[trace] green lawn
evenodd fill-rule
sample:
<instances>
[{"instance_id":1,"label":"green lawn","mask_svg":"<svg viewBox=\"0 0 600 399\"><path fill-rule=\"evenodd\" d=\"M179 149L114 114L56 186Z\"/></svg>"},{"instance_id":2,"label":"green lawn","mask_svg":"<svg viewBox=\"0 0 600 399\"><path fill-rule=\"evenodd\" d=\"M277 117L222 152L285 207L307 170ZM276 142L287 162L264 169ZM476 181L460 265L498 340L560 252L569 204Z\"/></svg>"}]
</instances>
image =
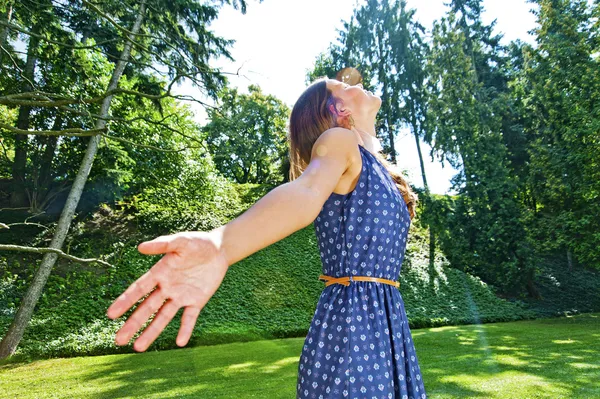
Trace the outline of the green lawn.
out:
<instances>
[{"instance_id":1,"label":"green lawn","mask_svg":"<svg viewBox=\"0 0 600 399\"><path fill-rule=\"evenodd\" d=\"M304 338L294 338L189 348L158 352L44 360L27 363L7 363L0 366L0 390L3 398L266 398L294 398L297 366ZM559 318L476 325L451 326L413 330L413 335L429 398L553 398L600 398L600 313Z\"/></svg>"}]
</instances>

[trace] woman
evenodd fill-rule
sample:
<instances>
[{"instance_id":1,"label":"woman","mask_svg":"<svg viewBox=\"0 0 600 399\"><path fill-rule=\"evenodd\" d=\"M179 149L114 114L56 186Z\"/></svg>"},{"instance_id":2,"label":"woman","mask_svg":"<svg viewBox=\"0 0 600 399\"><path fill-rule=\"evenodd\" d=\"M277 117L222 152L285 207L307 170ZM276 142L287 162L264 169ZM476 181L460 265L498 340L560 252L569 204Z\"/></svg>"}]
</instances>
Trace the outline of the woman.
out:
<instances>
[{"instance_id":1,"label":"woman","mask_svg":"<svg viewBox=\"0 0 600 399\"><path fill-rule=\"evenodd\" d=\"M375 136L375 119L382 100L358 85L349 85L333 79L321 78L311 84L296 102L290 117L290 181L273 189L243 214L225 225L208 232L182 232L141 243L138 248L143 254L165 254L152 268L129 287L107 310L108 318L118 318L151 291L117 333L115 339L116 345L125 345L150 317L158 311L152 322L134 342L135 351L145 351L180 309L184 307L180 329L176 341L179 346L185 346L191 335L199 313L219 287L229 266L313 223L318 240L324 274L319 277L325 284L306 338L298 367L297 398L427 398L397 281L406 247L406 240L417 197L405 181L378 152L380 147Z\"/></svg>"}]
</instances>

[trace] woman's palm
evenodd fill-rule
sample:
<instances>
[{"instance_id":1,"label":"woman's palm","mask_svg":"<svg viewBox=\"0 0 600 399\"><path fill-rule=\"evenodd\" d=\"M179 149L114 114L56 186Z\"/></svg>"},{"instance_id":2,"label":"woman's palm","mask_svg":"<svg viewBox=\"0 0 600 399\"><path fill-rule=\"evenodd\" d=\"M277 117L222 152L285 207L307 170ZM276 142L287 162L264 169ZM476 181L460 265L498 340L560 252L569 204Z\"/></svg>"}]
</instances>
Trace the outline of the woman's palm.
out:
<instances>
[{"instance_id":1,"label":"woman's palm","mask_svg":"<svg viewBox=\"0 0 600 399\"><path fill-rule=\"evenodd\" d=\"M160 334L177 313L180 308L184 307L180 329L176 340L177 346L185 346L190 338L200 312L221 284L228 269L228 265L224 255L219 249L214 236L209 232L184 232L166 236L161 236L151 241L141 243L137 249L143 254L165 254L151 269L130 285L118 299L114 301L107 310L107 316L112 319L120 317L146 295L150 294L136 309L117 333L115 339L116 345L126 345L139 329L158 311L151 323L135 341L134 349L140 352L145 351Z\"/></svg>"}]
</instances>

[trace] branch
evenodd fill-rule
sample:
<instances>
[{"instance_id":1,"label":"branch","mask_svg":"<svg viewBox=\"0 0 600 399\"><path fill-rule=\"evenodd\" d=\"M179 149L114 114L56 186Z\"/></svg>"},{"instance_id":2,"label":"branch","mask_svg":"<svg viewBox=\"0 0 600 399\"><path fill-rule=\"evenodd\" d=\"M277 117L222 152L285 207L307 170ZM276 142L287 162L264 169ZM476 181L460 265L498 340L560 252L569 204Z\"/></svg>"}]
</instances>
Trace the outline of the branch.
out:
<instances>
[{"instance_id":1,"label":"branch","mask_svg":"<svg viewBox=\"0 0 600 399\"><path fill-rule=\"evenodd\" d=\"M151 145L137 143L123 138L109 135L102 133L109 131L108 127L100 129L91 129L87 130L79 128L73 128L61 130L39 131L19 129L12 126L0 123L0 127L17 134L48 136L64 136L85 137L99 135L108 139L119 141L136 146L153 149L158 151L169 152L180 152L187 149L204 148L203 145L194 147L190 146L185 146L179 149L167 149L161 148Z\"/></svg>"},{"instance_id":2,"label":"branch","mask_svg":"<svg viewBox=\"0 0 600 399\"><path fill-rule=\"evenodd\" d=\"M50 39L45 36L28 31L26 29L22 28L15 24L8 22L4 21L0 21L0 26L4 26L10 29L18 31L26 35L35 37L45 41L49 43L61 46L65 48L74 49L94 49L102 45L117 41L117 39L112 39L99 42L93 45L85 46L77 46L68 44Z\"/></svg>"},{"instance_id":3,"label":"branch","mask_svg":"<svg viewBox=\"0 0 600 399\"><path fill-rule=\"evenodd\" d=\"M0 250L20 251L37 253L41 254L46 253L55 253L62 257L76 262L83 263L98 263L108 267L114 268L114 266L100 259L92 258L86 258L86 259L77 257L64 253L62 250L54 248L40 248L24 246L5 244L0 244Z\"/></svg>"},{"instance_id":4,"label":"branch","mask_svg":"<svg viewBox=\"0 0 600 399\"><path fill-rule=\"evenodd\" d=\"M118 30L125 34L123 38L124 39L143 51L154 56L165 65L175 70L182 75L187 74L181 68L171 63L156 52L152 51L148 48L132 39L134 37L150 38L156 40L165 45L184 59L200 72L217 74L229 74L239 76L244 76L239 74L239 68L236 73L226 72L214 69L207 65L198 65L186 54L181 52L179 48L170 43L164 38L152 34L134 33L118 24L112 17L101 10L95 5L86 0L81 1L95 12L105 19ZM15 24L5 21L0 21L0 25L53 44L67 48L76 49L101 49L101 45L117 41L118 39L111 39L99 42L94 45L85 46L77 45L78 46L63 43L29 31ZM186 76L196 85L201 86L202 82L191 76ZM36 104L22 103L17 105L31 105L35 106Z\"/></svg>"},{"instance_id":5,"label":"branch","mask_svg":"<svg viewBox=\"0 0 600 399\"><path fill-rule=\"evenodd\" d=\"M46 212L44 211L42 211L30 216L25 219L25 223L27 223L29 219L36 217Z\"/></svg>"},{"instance_id":6,"label":"branch","mask_svg":"<svg viewBox=\"0 0 600 399\"><path fill-rule=\"evenodd\" d=\"M122 26L109 15L98 8L97 6L86 0L82 0L82 3L90 8L95 12L105 19L118 30L125 33L124 38L136 46L159 57L157 53L152 52L147 48L130 38L137 37L153 39L165 45L185 59L198 69L201 70L204 69L194 63L186 54L182 54L178 48L174 46L165 39L155 35L140 33L134 33ZM213 72L209 66L206 72Z\"/></svg>"},{"instance_id":7,"label":"branch","mask_svg":"<svg viewBox=\"0 0 600 399\"><path fill-rule=\"evenodd\" d=\"M48 229L48 226L46 226L42 224L36 223L24 222L5 224L0 222L0 228L8 229L11 227L9 226L20 225L32 225L44 228L44 229Z\"/></svg>"},{"instance_id":8,"label":"branch","mask_svg":"<svg viewBox=\"0 0 600 399\"><path fill-rule=\"evenodd\" d=\"M93 136L108 131L107 127L99 129L89 129L89 130L78 128L72 128L61 130L42 130L36 131L32 130L20 129L0 122L0 127L16 134L34 135L47 136L77 136L75 137Z\"/></svg>"},{"instance_id":9,"label":"branch","mask_svg":"<svg viewBox=\"0 0 600 399\"><path fill-rule=\"evenodd\" d=\"M25 76L21 68L19 68L19 67L9 51L0 44L0 49L6 53L12 62L16 70L18 71L22 78L28 82L32 88L35 88L36 86L30 79ZM4 68L5 67L1 68L4 69Z\"/></svg>"},{"instance_id":10,"label":"branch","mask_svg":"<svg viewBox=\"0 0 600 399\"><path fill-rule=\"evenodd\" d=\"M94 11L104 18L116 28L125 34L124 38L137 48L148 54L154 55L158 61L175 70L179 74L184 76L189 74L177 66L171 63L156 52L153 51L132 39L134 37L150 38L155 40L168 47L189 63L200 72L211 73L217 75L228 74L240 76L239 73L239 68L235 74L233 73L223 72L208 65L199 65L192 61L187 54L182 54L179 48L170 43L166 38L164 38L150 34L137 33L135 34L120 25L109 15L105 13L92 3L86 0L82 0L82 3L86 5ZM202 82L191 76L187 76L192 82L200 87Z\"/></svg>"},{"instance_id":11,"label":"branch","mask_svg":"<svg viewBox=\"0 0 600 399\"><path fill-rule=\"evenodd\" d=\"M196 142L200 144L204 149L208 151L204 144L199 140L192 136L190 136L179 130L167 125L161 122L176 114L171 114L167 116L160 121L155 121L142 116L129 119L122 118L118 117L107 116L103 117L99 115L90 113L89 111L80 111L66 106L62 106L58 108L68 112L72 112L78 115L87 117L91 118L120 122L128 124L135 121L140 120L163 127L186 138ZM111 136L107 137L112 138L118 140L118 138ZM217 107L209 106L212 108L216 108ZM198 146L193 148L199 148Z\"/></svg>"},{"instance_id":12,"label":"branch","mask_svg":"<svg viewBox=\"0 0 600 399\"><path fill-rule=\"evenodd\" d=\"M4 140L0 138L0 145L1 145L3 149L4 155L9 165L10 164L13 162L14 161L10 159L7 153L7 150L5 146L4 145Z\"/></svg>"},{"instance_id":13,"label":"branch","mask_svg":"<svg viewBox=\"0 0 600 399\"><path fill-rule=\"evenodd\" d=\"M99 103L109 94L89 99L73 99L57 94L38 91L33 91L31 92L26 92L8 95L0 97L0 104L4 105L23 106L50 107L57 107L63 105ZM57 96L61 100L54 100ZM32 98L34 100L27 100Z\"/></svg>"},{"instance_id":14,"label":"branch","mask_svg":"<svg viewBox=\"0 0 600 399\"><path fill-rule=\"evenodd\" d=\"M160 39L154 36L137 32L135 33L123 27L116 22L112 17L101 10L95 5L90 2L86 0L82 0L82 4L87 6L102 17L106 19L112 25L119 30L124 33L128 36L135 37L135 36L153 38Z\"/></svg>"},{"instance_id":15,"label":"branch","mask_svg":"<svg viewBox=\"0 0 600 399\"><path fill-rule=\"evenodd\" d=\"M28 31L14 24L8 22L0 21L0 26L4 25L8 28L11 28L27 35L35 37L53 44L72 49L94 49L99 51L106 56L118 62L120 58L102 50L101 45L117 41L117 39L112 39L99 42L94 45L86 46L79 46L69 45L61 42L46 38L45 36ZM124 38L129 41L134 45L155 56L168 66L179 72L183 71L178 67L161 58L159 54L150 50L138 43L128 38L128 36ZM139 36L147 36L159 40L170 47L174 51L184 58L188 58L183 56L177 48L163 40L152 35L136 34ZM12 105L36 106L34 105L43 106L38 103L34 104L29 102L14 102ZM0 47L11 59L17 70L21 71L16 64L10 53L4 47ZM120 26L113 20L106 16L118 29L126 33L132 33ZM200 71L207 71L207 69L188 61ZM199 82L195 77L187 76L196 84L200 86ZM155 69L149 64L145 64L141 63L141 65ZM209 66L208 72L219 73L211 70ZM227 72L219 72L222 74L232 74ZM103 101L103 97L94 102ZM33 87L32 81L28 83ZM60 104L55 105L51 104L48 106L55 106ZM235 75L239 75L239 71ZM105 14L100 15L105 16Z\"/></svg>"},{"instance_id":16,"label":"branch","mask_svg":"<svg viewBox=\"0 0 600 399\"><path fill-rule=\"evenodd\" d=\"M158 95L149 94L128 89L116 88L96 97L79 99L70 98L60 94L37 91L25 92L0 96L0 104L10 106L58 107L67 105L100 103L107 97L121 94L137 96L153 100L160 100L168 97L179 100L196 102L206 107L213 107L193 97L185 95L175 95L171 94L171 90L176 81L183 77L192 78L190 75L178 75L168 84L166 93Z\"/></svg>"},{"instance_id":17,"label":"branch","mask_svg":"<svg viewBox=\"0 0 600 399\"><path fill-rule=\"evenodd\" d=\"M151 145L136 143L126 139L113 136L109 136L104 134L101 134L103 137L120 141L136 146L142 147L145 148L149 148L160 151L167 152L179 152L183 151L187 149L204 148L204 146L200 146L196 147L189 146L189 147L185 146L179 149L164 149Z\"/></svg>"},{"instance_id":18,"label":"branch","mask_svg":"<svg viewBox=\"0 0 600 399\"><path fill-rule=\"evenodd\" d=\"M102 117L96 114L91 114L90 112L77 110L67 107L59 107L59 108L69 112L75 113L79 115L97 119L101 119L109 121L119 122L129 124L136 121L141 120L154 125L160 126L175 133L188 139L196 142L200 144L204 147L203 143L200 140L164 123L165 120L174 116L178 116L178 114L169 114L159 121L152 120L144 116L140 116L128 119L117 117L110 116ZM110 138L115 138L111 136Z\"/></svg>"},{"instance_id":19,"label":"branch","mask_svg":"<svg viewBox=\"0 0 600 399\"><path fill-rule=\"evenodd\" d=\"M96 49L106 56L119 62L120 58L101 50L101 46L110 43L115 42L119 39L104 40L93 45L85 46L78 45L78 46L66 44L62 42L50 39L42 35L36 34L20 27L18 25L10 23L4 21L0 21L0 25L8 27L30 36L33 36L50 43L67 48L78 50L79 49ZM219 74L217 73L247 77L239 74L239 70L235 73L230 72L216 71L208 66L208 68L198 65L191 61L187 55L181 54L180 50L173 45L169 43L164 39L153 35L141 34L137 33L136 36L149 37L159 41L178 53L183 58L187 58L190 63L199 71ZM171 64L165 60L159 55L140 44L126 37L125 38L133 43L132 44L155 56L164 63L179 72L181 72L180 68ZM110 18L110 22L115 24L115 27L123 32L130 33L127 29L120 26ZM1 48L6 52L8 53L7 49ZM144 64L149 67L150 67L150 64ZM195 81L194 77L189 79L191 79Z\"/></svg>"}]
</instances>

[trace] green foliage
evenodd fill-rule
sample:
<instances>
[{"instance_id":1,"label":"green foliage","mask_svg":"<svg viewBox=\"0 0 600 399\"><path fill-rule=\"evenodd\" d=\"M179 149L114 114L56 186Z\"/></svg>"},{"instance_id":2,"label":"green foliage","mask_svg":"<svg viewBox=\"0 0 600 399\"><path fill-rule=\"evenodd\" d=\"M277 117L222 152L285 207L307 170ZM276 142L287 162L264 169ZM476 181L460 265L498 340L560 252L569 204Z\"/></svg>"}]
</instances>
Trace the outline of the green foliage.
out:
<instances>
[{"instance_id":1,"label":"green foliage","mask_svg":"<svg viewBox=\"0 0 600 399\"><path fill-rule=\"evenodd\" d=\"M418 136L422 127L425 103L423 98L425 74L422 67L426 45L424 39L425 28L414 18L415 9L406 9L405 1L370 1L355 10L349 22L344 22L337 43L332 43L326 53L320 54L315 62L314 68L307 73L307 82L321 76L335 78L338 71L349 66L357 68L363 77L362 83L367 90L380 90L382 103L376 123L377 135L385 142L394 163L396 158L394 138L398 136L402 127L409 125Z\"/></svg>"},{"instance_id":2,"label":"green foliage","mask_svg":"<svg viewBox=\"0 0 600 399\"><path fill-rule=\"evenodd\" d=\"M550 253L539 266L539 275L537 279L542 299L528 298L523 299L527 306L541 316L554 316L568 314L575 314L595 311L600 308L600 285L598 281L598 272L596 268L586 267L578 267L569 269L565 253Z\"/></svg>"},{"instance_id":3,"label":"green foliage","mask_svg":"<svg viewBox=\"0 0 600 399\"><path fill-rule=\"evenodd\" d=\"M0 157L0 179L6 179L10 178L12 166L12 163L10 162L11 158L14 158L14 137L1 137L0 140L2 140L2 144L7 151L6 156ZM0 105L0 123L11 125L16 121L17 117L17 113L15 109L11 109L3 105Z\"/></svg>"},{"instance_id":4,"label":"green foliage","mask_svg":"<svg viewBox=\"0 0 600 399\"><path fill-rule=\"evenodd\" d=\"M164 184L180 174L191 154L181 152L192 143L202 144L198 134L199 128L193 124L191 110L175 101L170 89L184 78L215 100L218 91L228 83L221 71L209 67L210 58L222 55L232 59L227 49L233 42L217 36L206 27L217 17L221 6L228 3L246 12L246 0L211 1L201 4L194 0L140 2L136 1L105 1L100 4L69 2L68 7L48 1L25 1L10 2L10 25L2 26L0 91L10 113L2 113L1 120L6 126L31 131L48 130L58 132L53 136L32 134L27 140L9 129L1 129L10 154L16 145L13 159L7 159L0 174L11 177L12 200L19 199L19 206L30 206L32 210L58 214L65 196L61 193L69 188L75 178L89 142L86 131L106 125L106 137L102 140L79 206L82 211L93 209L102 201L111 202L150 184ZM118 87L108 95L106 91L126 41L125 37L137 19L141 24L141 34L136 36L132 54L125 60L123 75L118 70ZM101 110L101 104L106 97L111 98L109 109ZM63 132L68 129L83 130L84 134ZM20 95L19 100L6 97L15 93ZM2 19L7 10L3 2ZM34 90L45 94L32 96ZM25 52L18 50L25 43Z\"/></svg>"},{"instance_id":5,"label":"green foliage","mask_svg":"<svg viewBox=\"0 0 600 399\"><path fill-rule=\"evenodd\" d=\"M519 300L504 300L497 296L497 287L486 284L480 278L451 267L447 258L438 252L433 262L429 262L429 236L428 231L422 228L419 222L412 224L409 234L410 240L407 246L406 259L399 280L401 284L400 288L405 304L406 311L412 327L430 327L434 326L479 323L485 323L495 321L508 321L536 317L535 313L527 309L524 303Z\"/></svg>"},{"instance_id":6,"label":"green foliage","mask_svg":"<svg viewBox=\"0 0 600 399\"><path fill-rule=\"evenodd\" d=\"M149 187L140 194L134 196L130 202L126 200L122 202L130 207L134 213L138 228L145 234L165 234L178 231L195 230L208 231L226 223L244 210L238 191L243 188L236 188L225 178L214 172L210 162L202 161L189 161L186 168L182 171L181 175L164 185Z\"/></svg>"},{"instance_id":7,"label":"green foliage","mask_svg":"<svg viewBox=\"0 0 600 399\"><path fill-rule=\"evenodd\" d=\"M287 143L286 139L287 123L290 111L285 103L271 95L263 94L260 88L255 85L249 85L249 94L239 94L236 88L225 88L219 94L222 105L217 109L208 109L209 123L201 129L206 135L206 139L215 163L216 168L225 176L239 183L266 183L275 184L283 182L286 178L285 165L281 160L287 157Z\"/></svg>"},{"instance_id":8,"label":"green foliage","mask_svg":"<svg viewBox=\"0 0 600 399\"><path fill-rule=\"evenodd\" d=\"M479 14L479 0L468 2L451 2L459 14L452 12L434 25L432 46L428 59L429 93L426 141L456 168L462 170L453 179L453 188L460 193L450 206L452 212L447 212L444 221L448 234L451 240L441 240L441 247L453 266L476 275L506 292L536 294L531 290L535 263L534 252L525 228L526 209L518 199L518 185L510 169L510 160L502 137L503 114L501 110L507 106L507 82L501 71L506 61L498 36L491 36L490 27L482 26Z\"/></svg>"},{"instance_id":9,"label":"green foliage","mask_svg":"<svg viewBox=\"0 0 600 399\"><path fill-rule=\"evenodd\" d=\"M599 8L584 0L538 0L537 27L538 44L536 48L524 47L524 63L521 89L526 111L536 116L525 124L531 158L529 180L536 214L532 221L532 232L545 250L558 250L569 251L578 263L600 268L600 252L597 247L600 237L600 110L600 75L599 42L600 26L597 22Z\"/></svg>"},{"instance_id":10,"label":"green foliage","mask_svg":"<svg viewBox=\"0 0 600 399\"><path fill-rule=\"evenodd\" d=\"M119 211L104 207L102 211L80 223L69 237L70 253L84 257L104 256L115 268L75 264L61 259L51 275L16 353L22 357L41 357L133 352L132 346L118 347L113 343L114 335L136 308L134 307L118 320L110 320L105 316L106 309L128 286L151 267L160 257L142 255L136 250L139 242L154 238L156 233L140 235L136 228L136 216L129 207ZM221 286L202 311L189 346L261 339L305 336L324 284L316 279L322 271L313 226L311 225L233 265ZM553 315L567 311L572 313L599 309L600 304L591 299L598 294L589 288L600 285L599 273L589 272L566 282L565 275L553 274L563 285L560 295L556 293L555 281L544 277L539 282L548 296L546 302L531 303L534 313L520 300L498 298L495 287L484 283L481 279L450 267L447 260L439 253L431 267L428 257L428 232L417 222L411 226L405 262L399 278L401 292L412 328L513 320ZM4 334L37 267L39 256L8 254L0 260L0 308L5 309L0 316L0 335ZM150 349L174 349L182 311L180 311ZM240 197L249 198L263 194L257 187L240 187ZM588 293L581 295L579 284L587 280Z\"/></svg>"}]
</instances>

